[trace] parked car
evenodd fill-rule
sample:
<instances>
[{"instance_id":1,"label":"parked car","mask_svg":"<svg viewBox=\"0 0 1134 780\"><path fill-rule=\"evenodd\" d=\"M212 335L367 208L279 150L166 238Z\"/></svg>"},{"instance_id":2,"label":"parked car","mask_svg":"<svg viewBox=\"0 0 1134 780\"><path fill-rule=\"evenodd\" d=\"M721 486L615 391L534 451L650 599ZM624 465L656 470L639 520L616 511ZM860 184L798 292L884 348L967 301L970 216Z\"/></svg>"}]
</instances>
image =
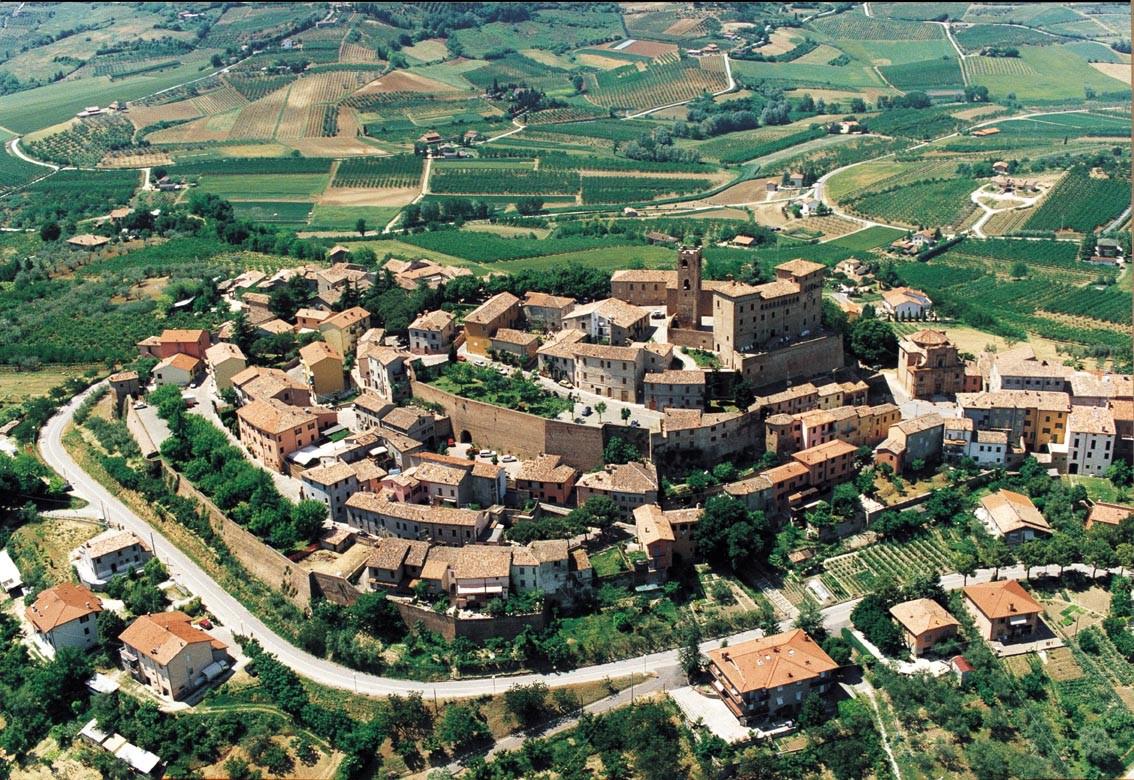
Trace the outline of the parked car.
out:
<instances>
[{"instance_id":1,"label":"parked car","mask_svg":"<svg viewBox=\"0 0 1134 780\"><path fill-rule=\"evenodd\" d=\"M594 412L590 406L585 406L581 413L584 417L589 416Z\"/></svg>"},{"instance_id":2,"label":"parked car","mask_svg":"<svg viewBox=\"0 0 1134 780\"><path fill-rule=\"evenodd\" d=\"M501 461L505 463L512 463L518 461L515 455L508 454L501 457Z\"/></svg>"},{"instance_id":3,"label":"parked car","mask_svg":"<svg viewBox=\"0 0 1134 780\"><path fill-rule=\"evenodd\" d=\"M558 383L559 386L566 388L572 387L571 382L566 379L561 379Z\"/></svg>"},{"instance_id":4,"label":"parked car","mask_svg":"<svg viewBox=\"0 0 1134 780\"><path fill-rule=\"evenodd\" d=\"M633 420L629 423L631 427L640 427L640 424L638 420Z\"/></svg>"},{"instance_id":5,"label":"parked car","mask_svg":"<svg viewBox=\"0 0 1134 780\"><path fill-rule=\"evenodd\" d=\"M484 458L489 458L496 454L492 451L487 449L483 449L478 452L478 456Z\"/></svg>"},{"instance_id":6,"label":"parked car","mask_svg":"<svg viewBox=\"0 0 1134 780\"><path fill-rule=\"evenodd\" d=\"M666 317L666 313L661 311L653 311L650 316L651 319L663 319Z\"/></svg>"}]
</instances>

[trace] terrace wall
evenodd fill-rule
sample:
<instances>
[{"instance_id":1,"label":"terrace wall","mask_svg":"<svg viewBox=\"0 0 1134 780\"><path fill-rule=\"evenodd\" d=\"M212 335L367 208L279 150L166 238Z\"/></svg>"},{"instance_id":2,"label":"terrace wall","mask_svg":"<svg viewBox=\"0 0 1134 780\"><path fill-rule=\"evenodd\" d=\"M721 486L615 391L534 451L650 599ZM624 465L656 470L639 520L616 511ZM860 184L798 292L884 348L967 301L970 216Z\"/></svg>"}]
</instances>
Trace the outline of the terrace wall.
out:
<instances>
[{"instance_id":1,"label":"terrace wall","mask_svg":"<svg viewBox=\"0 0 1134 780\"><path fill-rule=\"evenodd\" d=\"M454 438L460 440L467 434L477 446L515 454L522 458L534 458L543 453L560 455L567 464L582 470L588 470L602 465L604 438L604 427L590 426L550 419L458 396L414 379L411 383L412 394L416 397L442 406L450 419Z\"/></svg>"},{"instance_id":2,"label":"terrace wall","mask_svg":"<svg viewBox=\"0 0 1134 780\"><path fill-rule=\"evenodd\" d=\"M538 632L545 627L546 619L542 612L525 615L491 617L487 616L460 619L450 613L439 614L431 608L409 603L399 599L391 599L405 624L411 628L420 622L426 630L439 634L450 641L459 636L467 638L475 642L483 642L495 636L510 641L529 627Z\"/></svg>"},{"instance_id":3,"label":"terrace wall","mask_svg":"<svg viewBox=\"0 0 1134 780\"><path fill-rule=\"evenodd\" d=\"M177 494L195 501L205 509L211 526L237 560L250 574L281 593L299 608L306 609L311 603L311 587L309 573L229 518L206 496L165 462L160 461L165 480Z\"/></svg>"}]
</instances>

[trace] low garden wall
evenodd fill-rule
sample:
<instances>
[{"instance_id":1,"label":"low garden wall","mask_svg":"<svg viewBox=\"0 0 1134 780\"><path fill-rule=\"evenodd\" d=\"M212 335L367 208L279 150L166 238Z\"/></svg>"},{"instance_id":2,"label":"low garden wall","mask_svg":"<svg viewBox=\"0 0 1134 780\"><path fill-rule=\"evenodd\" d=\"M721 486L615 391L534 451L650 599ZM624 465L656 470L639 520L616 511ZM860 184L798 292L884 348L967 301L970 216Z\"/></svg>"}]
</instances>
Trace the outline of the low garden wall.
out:
<instances>
[{"instance_id":1,"label":"low garden wall","mask_svg":"<svg viewBox=\"0 0 1134 780\"><path fill-rule=\"evenodd\" d=\"M437 613L431 608L411 603L398 599L391 599L397 608L402 619L409 628L421 623L426 630L439 634L451 642L457 637L464 637L474 642L483 642L492 637L499 637L505 640L513 639L529 627L536 631L542 630L546 624L546 618L543 612L524 615L500 616L499 617L487 616L467 618L459 618L449 613Z\"/></svg>"}]
</instances>

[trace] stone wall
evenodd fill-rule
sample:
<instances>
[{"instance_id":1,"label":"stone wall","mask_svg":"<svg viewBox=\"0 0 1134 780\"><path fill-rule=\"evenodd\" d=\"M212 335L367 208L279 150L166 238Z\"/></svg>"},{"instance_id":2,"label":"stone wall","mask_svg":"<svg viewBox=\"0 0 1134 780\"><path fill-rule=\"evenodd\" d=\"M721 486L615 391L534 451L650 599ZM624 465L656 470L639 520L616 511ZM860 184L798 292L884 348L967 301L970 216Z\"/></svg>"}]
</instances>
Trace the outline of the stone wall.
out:
<instances>
[{"instance_id":1,"label":"stone wall","mask_svg":"<svg viewBox=\"0 0 1134 780\"><path fill-rule=\"evenodd\" d=\"M757 389L791 380L795 380L826 374L844 365L844 356L841 336L829 335L795 343L775 350L754 354L737 354L738 368L743 377Z\"/></svg>"},{"instance_id":2,"label":"stone wall","mask_svg":"<svg viewBox=\"0 0 1134 780\"><path fill-rule=\"evenodd\" d=\"M308 572L229 518L207 497L163 461L162 468L166 481L177 494L195 501L205 509L211 526L233 555L250 574L281 593L298 607L306 609L311 601L311 586Z\"/></svg>"},{"instance_id":3,"label":"stone wall","mask_svg":"<svg viewBox=\"0 0 1134 780\"><path fill-rule=\"evenodd\" d=\"M544 613L524 615L493 617L489 616L459 619L450 613L440 614L428 607L421 606L396 598L390 600L397 608L402 619L409 628L420 622L426 630L439 634L450 641L459 636L467 638L476 643L482 643L491 637L498 637L508 641L519 635L528 627L540 632L545 626L546 620Z\"/></svg>"},{"instance_id":4,"label":"stone wall","mask_svg":"<svg viewBox=\"0 0 1134 780\"><path fill-rule=\"evenodd\" d=\"M543 453L560 455L566 463L582 470L588 470L601 465L604 440L604 428L549 419L457 396L416 380L411 382L412 392L415 397L441 405L451 420L453 438L459 441L469 438L479 447L494 449L514 454L522 458L534 458Z\"/></svg>"},{"instance_id":5,"label":"stone wall","mask_svg":"<svg viewBox=\"0 0 1134 780\"><path fill-rule=\"evenodd\" d=\"M713 332L709 330L698 330L690 328L670 327L667 332L667 336L669 343L679 346L712 351L714 346L713 341Z\"/></svg>"}]
</instances>

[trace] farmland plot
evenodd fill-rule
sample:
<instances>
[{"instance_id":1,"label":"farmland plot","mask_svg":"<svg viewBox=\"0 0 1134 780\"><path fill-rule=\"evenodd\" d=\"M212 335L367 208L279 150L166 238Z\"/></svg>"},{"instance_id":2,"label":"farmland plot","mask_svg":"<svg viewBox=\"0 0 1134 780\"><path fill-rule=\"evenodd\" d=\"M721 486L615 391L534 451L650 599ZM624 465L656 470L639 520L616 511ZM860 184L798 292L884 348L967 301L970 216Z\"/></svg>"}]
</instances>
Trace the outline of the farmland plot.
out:
<instances>
[{"instance_id":1,"label":"farmland plot","mask_svg":"<svg viewBox=\"0 0 1134 780\"><path fill-rule=\"evenodd\" d=\"M918 90L925 91L963 86L963 79L960 66L957 59L951 56L937 59L912 62L900 65L881 66L880 70L885 78L896 87L905 91Z\"/></svg>"},{"instance_id":2,"label":"farmland plot","mask_svg":"<svg viewBox=\"0 0 1134 780\"><path fill-rule=\"evenodd\" d=\"M1086 169L1075 168L1056 185L1026 224L1028 230L1054 230L1064 228L1081 232L1091 231L1115 218L1130 204L1131 189L1129 180L1112 178L1102 179L1092 178Z\"/></svg>"},{"instance_id":3,"label":"farmland plot","mask_svg":"<svg viewBox=\"0 0 1134 780\"><path fill-rule=\"evenodd\" d=\"M475 194L479 193L509 195L575 195L579 189L579 176L577 172L567 171L529 171L506 168L464 167L457 164L453 166L442 165L434 167L430 182L430 191L441 194Z\"/></svg>"},{"instance_id":4,"label":"farmland plot","mask_svg":"<svg viewBox=\"0 0 1134 780\"><path fill-rule=\"evenodd\" d=\"M940 181L920 182L853 198L846 201L855 211L887 221L913 226L924 225L945 226L958 224L977 207L968 199L970 194L979 184L971 179L947 179Z\"/></svg>"},{"instance_id":5,"label":"farmland plot","mask_svg":"<svg viewBox=\"0 0 1134 780\"><path fill-rule=\"evenodd\" d=\"M712 57L694 61L683 60L654 64L641 71L632 66L590 75L593 85L587 98L601 107L640 110L692 99L706 92L717 92L727 87L727 79L723 71L715 68L720 58Z\"/></svg>"},{"instance_id":6,"label":"farmland plot","mask_svg":"<svg viewBox=\"0 0 1134 780\"><path fill-rule=\"evenodd\" d=\"M398 155L387 157L362 157L347 159L340 163L332 182L332 187L341 188L395 188L416 187L420 182L423 165L423 158L413 155Z\"/></svg>"},{"instance_id":7,"label":"farmland plot","mask_svg":"<svg viewBox=\"0 0 1134 780\"><path fill-rule=\"evenodd\" d=\"M281 88L256 101L251 103L240 110L228 134L229 139L266 140L273 139L282 114L287 104L290 85Z\"/></svg>"},{"instance_id":8,"label":"farmland plot","mask_svg":"<svg viewBox=\"0 0 1134 780\"><path fill-rule=\"evenodd\" d=\"M642 202L668 196L673 196L707 190L713 186L712 180L699 178L653 177L607 176L584 176L582 180L582 196L584 204L608 203L613 204Z\"/></svg>"},{"instance_id":9,"label":"farmland plot","mask_svg":"<svg viewBox=\"0 0 1134 780\"><path fill-rule=\"evenodd\" d=\"M875 17L867 17L857 10L849 12L817 19L811 23L815 28L836 39L863 40L932 40L945 37L940 25Z\"/></svg>"}]
</instances>

